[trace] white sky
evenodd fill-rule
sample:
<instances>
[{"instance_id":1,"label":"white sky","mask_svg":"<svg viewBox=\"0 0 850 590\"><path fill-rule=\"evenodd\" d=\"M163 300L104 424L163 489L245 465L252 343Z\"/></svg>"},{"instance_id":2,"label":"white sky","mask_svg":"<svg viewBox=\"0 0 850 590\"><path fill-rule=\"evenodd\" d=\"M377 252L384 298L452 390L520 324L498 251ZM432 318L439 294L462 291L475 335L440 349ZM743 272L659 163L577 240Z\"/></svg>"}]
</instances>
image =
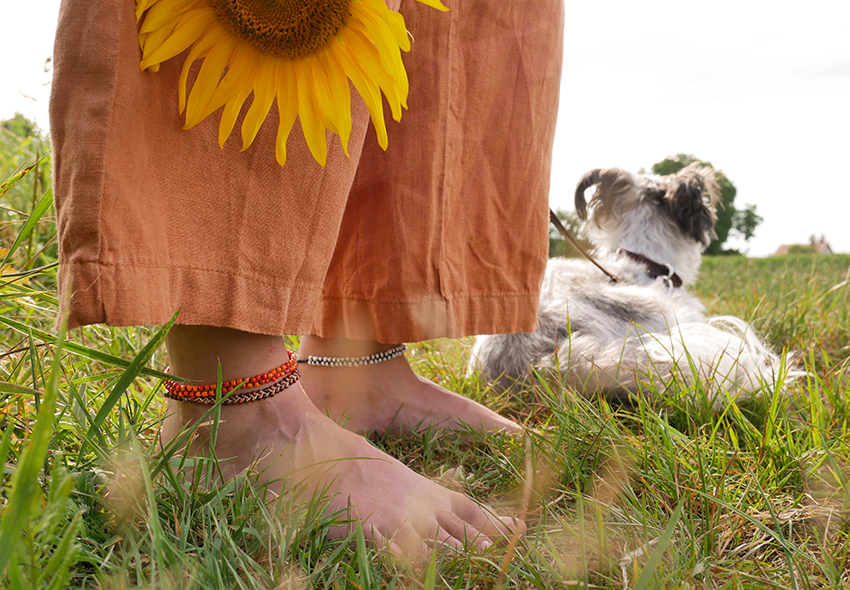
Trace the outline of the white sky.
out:
<instances>
[{"instance_id":1,"label":"white sky","mask_svg":"<svg viewBox=\"0 0 850 590\"><path fill-rule=\"evenodd\" d=\"M810 234L825 235L835 251L850 252L850 87L850 1L722 0L695 2L684 0L566 0L565 59L550 201L554 207L572 208L572 194L577 179L590 168L616 166L636 171L676 153L691 153L723 170L738 188L737 205L755 204L764 221L748 245L728 243L758 257L771 254L781 243L806 242ZM0 120L20 111L46 129L50 74L45 72L45 61L51 54L59 0L4 1L0 16L5 26L0 42Z\"/></svg>"}]
</instances>

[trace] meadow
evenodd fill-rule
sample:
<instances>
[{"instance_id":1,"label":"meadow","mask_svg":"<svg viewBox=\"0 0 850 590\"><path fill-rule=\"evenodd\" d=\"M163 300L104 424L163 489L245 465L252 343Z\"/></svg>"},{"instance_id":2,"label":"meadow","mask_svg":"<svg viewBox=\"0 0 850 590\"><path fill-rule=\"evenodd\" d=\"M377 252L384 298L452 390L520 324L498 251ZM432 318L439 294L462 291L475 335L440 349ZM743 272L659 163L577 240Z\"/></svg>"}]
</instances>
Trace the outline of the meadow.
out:
<instances>
[{"instance_id":1,"label":"meadow","mask_svg":"<svg viewBox=\"0 0 850 590\"><path fill-rule=\"evenodd\" d=\"M502 395L465 371L472 340L426 342L411 346L407 356L420 374L484 403L527 427L524 435L426 433L376 440L376 445L423 474L528 522L528 534L482 551L454 554L436 550L422 562L404 562L367 546L359 529L342 541L329 541L324 532L342 516L323 512L321 497L303 504L286 495L267 504L248 471L229 483L210 483L216 459L199 461L194 479L185 477L186 462L173 447L161 451L157 436L163 415L164 329L88 327L68 333L61 329L56 290L56 227L42 165L3 184L0 199L0 444L0 588L205 588L420 588L850 588L850 283L850 256L788 256L768 259L706 258L695 290L711 313L742 316L808 375L745 402L730 401L716 410L700 384L646 382L644 391L622 404L584 397L541 375L532 385Z\"/></svg>"}]
</instances>

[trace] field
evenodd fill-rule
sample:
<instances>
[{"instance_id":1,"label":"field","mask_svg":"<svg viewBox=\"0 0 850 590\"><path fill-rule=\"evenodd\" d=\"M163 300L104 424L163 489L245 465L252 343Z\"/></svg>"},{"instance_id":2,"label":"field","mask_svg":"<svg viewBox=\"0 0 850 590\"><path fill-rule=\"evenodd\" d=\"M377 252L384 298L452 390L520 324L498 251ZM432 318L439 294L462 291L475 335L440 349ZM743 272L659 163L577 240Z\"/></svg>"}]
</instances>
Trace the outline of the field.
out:
<instances>
[{"instance_id":1,"label":"field","mask_svg":"<svg viewBox=\"0 0 850 590\"><path fill-rule=\"evenodd\" d=\"M481 435L467 437L435 432L381 440L374 443L414 469L508 513L524 516L530 528L524 539L461 555L435 552L425 563L405 563L365 546L359 530L343 541L328 541L323 533L338 515L322 513L320 501L298 506L284 496L274 506L263 503L248 474L216 486L181 477L179 456L157 450L158 425L163 416L160 374L165 368L162 333L150 328L112 329L96 325L66 335L57 326L55 218L36 170L9 184L0 204L0 269L0 466L0 588L502 588L850 588L850 439L850 255L706 259L696 290L712 314L734 314L749 320L779 350L790 351L809 376L752 400L714 410L701 387L670 384L663 395L642 396L616 407L599 398L587 399L543 379L520 391L501 396L465 372L471 340L415 344L408 355L418 372L526 424L525 436ZM209 460L198 471L216 468ZM646 384L648 393L663 384Z\"/></svg>"}]
</instances>

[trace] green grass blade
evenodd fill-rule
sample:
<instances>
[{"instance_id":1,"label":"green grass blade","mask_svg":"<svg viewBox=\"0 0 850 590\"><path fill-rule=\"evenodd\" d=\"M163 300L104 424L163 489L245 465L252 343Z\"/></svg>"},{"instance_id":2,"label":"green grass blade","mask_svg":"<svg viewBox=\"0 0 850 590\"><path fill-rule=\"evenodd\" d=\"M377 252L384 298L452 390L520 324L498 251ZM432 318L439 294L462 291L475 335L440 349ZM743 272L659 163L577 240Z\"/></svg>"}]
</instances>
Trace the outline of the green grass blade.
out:
<instances>
[{"instance_id":1,"label":"green grass blade","mask_svg":"<svg viewBox=\"0 0 850 590\"><path fill-rule=\"evenodd\" d=\"M160 347L168 332L176 321L178 315L176 314L159 330L129 364L113 388L112 392L103 403L99 411L95 417L89 429L88 436L92 437L96 435L100 436L99 430L108 415L126 390L139 375L154 353Z\"/></svg>"},{"instance_id":2,"label":"green grass blade","mask_svg":"<svg viewBox=\"0 0 850 590\"><path fill-rule=\"evenodd\" d=\"M436 564L437 548L436 543L433 549L430 561L424 577L423 586L424 590L434 590L436 587L437 569Z\"/></svg>"},{"instance_id":3,"label":"green grass blade","mask_svg":"<svg viewBox=\"0 0 850 590\"><path fill-rule=\"evenodd\" d=\"M0 481L2 481L2 475L5 470L11 445L11 438L13 430L12 428L6 428L3 433L2 438L0 441Z\"/></svg>"},{"instance_id":4,"label":"green grass blade","mask_svg":"<svg viewBox=\"0 0 850 590\"><path fill-rule=\"evenodd\" d=\"M1 184L0 185L0 198L7 192L22 178L42 162L39 159L39 161L18 171Z\"/></svg>"},{"instance_id":5,"label":"green grass blade","mask_svg":"<svg viewBox=\"0 0 850 590\"><path fill-rule=\"evenodd\" d=\"M41 368L35 344L31 332L30 333L28 339L30 360L33 385L33 390L37 392L34 396L35 408L37 414L40 406L40 393L38 389L38 379ZM43 381L43 373L41 376Z\"/></svg>"},{"instance_id":6,"label":"green grass blade","mask_svg":"<svg viewBox=\"0 0 850 590\"><path fill-rule=\"evenodd\" d=\"M52 197L52 189L48 189L36 205L24 224L10 248L8 250L5 257L0 265L0 269L5 268L8 261L20 245L33 230L38 222L53 202Z\"/></svg>"},{"instance_id":7,"label":"green grass blade","mask_svg":"<svg viewBox=\"0 0 850 590\"><path fill-rule=\"evenodd\" d=\"M13 383L2 381L0 381L0 393L8 393L28 395L34 397L39 396L41 392L31 388Z\"/></svg>"},{"instance_id":8,"label":"green grass blade","mask_svg":"<svg viewBox=\"0 0 850 590\"><path fill-rule=\"evenodd\" d=\"M129 368L131 363L119 357L105 353L99 351L82 345L71 342L63 342L63 349L64 351L109 365L120 367L125 369ZM25 324L0 315L0 323L4 324L8 327L24 335L31 334L46 343L57 343L57 338L50 333L28 326ZM143 368L139 374L162 379L171 378L168 374L157 371L151 369Z\"/></svg>"},{"instance_id":9,"label":"green grass blade","mask_svg":"<svg viewBox=\"0 0 850 590\"><path fill-rule=\"evenodd\" d=\"M656 546L638 578L635 583L634 590L646 590L650 581L671 541L672 537L681 515L683 508L683 501L680 501Z\"/></svg>"},{"instance_id":10,"label":"green grass blade","mask_svg":"<svg viewBox=\"0 0 850 590\"><path fill-rule=\"evenodd\" d=\"M368 557L368 552L362 527L362 523L358 522L355 530L356 548L358 563L359 584L360 588L364 590L372 588L371 572L371 568Z\"/></svg>"},{"instance_id":11,"label":"green grass blade","mask_svg":"<svg viewBox=\"0 0 850 590\"><path fill-rule=\"evenodd\" d=\"M60 590L65 587L70 576L69 568L78 553L78 546L76 543L77 536L82 524L82 513L78 513L71 522L52 556L48 562L45 573L51 581L47 590Z\"/></svg>"},{"instance_id":12,"label":"green grass blade","mask_svg":"<svg viewBox=\"0 0 850 590\"><path fill-rule=\"evenodd\" d=\"M21 454L10 484L11 489L0 527L0 576L2 576L10 562L25 524L28 520L36 499L42 496L39 479L47 452L50 438L54 430L54 417L58 395L58 380L61 370L62 345L65 333L63 329L59 335L49 379L45 385L45 393L37 419L29 440Z\"/></svg>"},{"instance_id":13,"label":"green grass blade","mask_svg":"<svg viewBox=\"0 0 850 590\"><path fill-rule=\"evenodd\" d=\"M32 588L27 586L19 567L17 565L13 565L10 569L9 581L10 583L8 590L32 590Z\"/></svg>"}]
</instances>

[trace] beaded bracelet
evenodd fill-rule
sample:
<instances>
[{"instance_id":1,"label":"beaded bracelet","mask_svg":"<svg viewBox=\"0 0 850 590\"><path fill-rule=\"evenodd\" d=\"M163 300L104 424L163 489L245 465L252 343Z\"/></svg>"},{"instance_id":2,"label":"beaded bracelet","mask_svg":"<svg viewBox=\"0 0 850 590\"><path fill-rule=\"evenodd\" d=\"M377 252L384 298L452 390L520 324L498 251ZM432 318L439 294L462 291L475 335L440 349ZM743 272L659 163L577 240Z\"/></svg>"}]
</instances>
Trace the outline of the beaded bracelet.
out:
<instances>
[{"instance_id":1,"label":"beaded bracelet","mask_svg":"<svg viewBox=\"0 0 850 590\"><path fill-rule=\"evenodd\" d=\"M288 361L282 365L271 370L252 377L236 379L222 382L221 387L221 395L225 396L235 389L240 387L246 390L269 384L275 384L295 373L297 382L298 369L296 355L287 349ZM204 384L200 385L188 383L183 383L172 380L165 380L164 383L166 391L165 396L174 399L185 401L194 401L208 399L213 401L199 403L214 403L217 390L217 384Z\"/></svg>"},{"instance_id":2,"label":"beaded bracelet","mask_svg":"<svg viewBox=\"0 0 850 590\"><path fill-rule=\"evenodd\" d=\"M298 363L305 363L310 366L318 366L337 367L342 366L349 367L353 367L382 362L390 360L404 354L407 349L405 344L400 345L385 351L362 357L323 357L310 355L307 359L299 359Z\"/></svg>"}]
</instances>

